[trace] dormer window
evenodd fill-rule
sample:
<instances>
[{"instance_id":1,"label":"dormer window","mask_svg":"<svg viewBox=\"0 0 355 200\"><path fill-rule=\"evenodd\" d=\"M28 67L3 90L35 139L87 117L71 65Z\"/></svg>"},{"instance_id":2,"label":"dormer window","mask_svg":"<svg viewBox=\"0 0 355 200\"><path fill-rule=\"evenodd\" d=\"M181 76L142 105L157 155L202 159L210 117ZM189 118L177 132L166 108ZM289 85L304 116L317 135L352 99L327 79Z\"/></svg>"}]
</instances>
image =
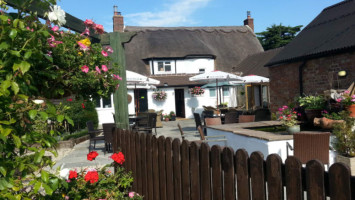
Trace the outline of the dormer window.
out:
<instances>
[{"instance_id":1,"label":"dormer window","mask_svg":"<svg viewBox=\"0 0 355 200\"><path fill-rule=\"evenodd\" d=\"M169 61L159 61L158 64L158 71L163 72L171 72L171 62Z\"/></svg>"},{"instance_id":2,"label":"dormer window","mask_svg":"<svg viewBox=\"0 0 355 200\"><path fill-rule=\"evenodd\" d=\"M205 69L204 68L200 68L199 71L200 75L201 74L205 73Z\"/></svg>"}]
</instances>

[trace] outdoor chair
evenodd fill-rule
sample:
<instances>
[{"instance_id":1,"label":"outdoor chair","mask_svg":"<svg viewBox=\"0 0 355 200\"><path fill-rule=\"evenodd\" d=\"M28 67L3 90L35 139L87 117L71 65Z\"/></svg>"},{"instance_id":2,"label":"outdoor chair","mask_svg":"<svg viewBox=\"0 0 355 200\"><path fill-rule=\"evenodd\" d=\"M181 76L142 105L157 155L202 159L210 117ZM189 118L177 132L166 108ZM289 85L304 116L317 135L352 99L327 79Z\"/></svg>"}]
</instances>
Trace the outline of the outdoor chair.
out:
<instances>
[{"instance_id":1,"label":"outdoor chair","mask_svg":"<svg viewBox=\"0 0 355 200\"><path fill-rule=\"evenodd\" d=\"M146 113L147 118L142 122L141 121L143 120L139 120L137 124L133 129L135 131L139 132L152 133L154 128L155 130L155 134L157 134L156 127L156 125L157 113Z\"/></svg>"},{"instance_id":2,"label":"outdoor chair","mask_svg":"<svg viewBox=\"0 0 355 200\"><path fill-rule=\"evenodd\" d=\"M206 136L204 135L201 125L200 127L199 125L198 130L198 131L200 135L201 140L204 142L214 142L227 141L227 138L226 140L225 135L208 136ZM220 138L222 139L219 139Z\"/></svg>"},{"instance_id":3,"label":"outdoor chair","mask_svg":"<svg viewBox=\"0 0 355 200\"><path fill-rule=\"evenodd\" d=\"M89 153L91 150L91 143L94 142L94 150L96 147L96 141L101 141L99 140L105 141L105 140L104 136L95 136L103 132L103 130L101 129L96 129L95 131L93 124L93 122L91 121L89 121L87 122L86 123L88 130L88 132L90 137L89 144Z\"/></svg>"},{"instance_id":4,"label":"outdoor chair","mask_svg":"<svg viewBox=\"0 0 355 200\"><path fill-rule=\"evenodd\" d=\"M112 133L115 127L116 127L115 123L106 123L102 124L103 128L105 144L105 150L104 152L108 151L106 152L112 151L113 134L114 133Z\"/></svg>"},{"instance_id":5,"label":"outdoor chair","mask_svg":"<svg viewBox=\"0 0 355 200\"><path fill-rule=\"evenodd\" d=\"M205 124L206 126L213 125L220 125L222 124L221 119L220 117L215 117L217 118L205 118Z\"/></svg>"},{"instance_id":6,"label":"outdoor chair","mask_svg":"<svg viewBox=\"0 0 355 200\"><path fill-rule=\"evenodd\" d=\"M200 137L200 135L195 133L184 133L184 131L182 129L181 125L178 123L177 125L179 129L181 136L182 140L185 140L186 135L187 136Z\"/></svg>"},{"instance_id":7,"label":"outdoor chair","mask_svg":"<svg viewBox=\"0 0 355 200\"><path fill-rule=\"evenodd\" d=\"M329 147L330 133L328 132L300 132L292 134L294 138L293 140L294 146L292 147L288 142L286 143L287 147L287 157L289 154L289 149L294 151L294 156L298 158L301 162L302 164L306 164L308 161L316 159L321 161L324 165L325 164L329 165Z\"/></svg>"},{"instance_id":8,"label":"outdoor chair","mask_svg":"<svg viewBox=\"0 0 355 200\"><path fill-rule=\"evenodd\" d=\"M231 112L227 112L224 117L224 124L237 123L238 123L238 117L239 115L237 111L229 111Z\"/></svg>"},{"instance_id":9,"label":"outdoor chair","mask_svg":"<svg viewBox=\"0 0 355 200\"><path fill-rule=\"evenodd\" d=\"M202 126L201 118L199 113L194 113L194 115L193 113L195 122L196 128L197 131L198 126Z\"/></svg>"}]
</instances>

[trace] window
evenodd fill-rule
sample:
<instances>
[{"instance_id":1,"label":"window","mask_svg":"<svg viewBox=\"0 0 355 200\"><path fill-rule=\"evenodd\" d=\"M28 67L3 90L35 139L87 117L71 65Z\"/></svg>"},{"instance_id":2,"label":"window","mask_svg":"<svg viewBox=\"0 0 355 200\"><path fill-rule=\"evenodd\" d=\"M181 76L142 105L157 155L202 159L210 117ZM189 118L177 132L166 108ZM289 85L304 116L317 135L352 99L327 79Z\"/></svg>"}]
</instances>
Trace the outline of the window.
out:
<instances>
[{"instance_id":1,"label":"window","mask_svg":"<svg viewBox=\"0 0 355 200\"><path fill-rule=\"evenodd\" d=\"M205 69L204 68L200 68L199 71L200 75L201 74L205 73Z\"/></svg>"},{"instance_id":2,"label":"window","mask_svg":"<svg viewBox=\"0 0 355 200\"><path fill-rule=\"evenodd\" d=\"M216 97L216 90L214 89L209 89L210 95L210 97Z\"/></svg>"},{"instance_id":3,"label":"window","mask_svg":"<svg viewBox=\"0 0 355 200\"><path fill-rule=\"evenodd\" d=\"M223 96L229 96L229 87L223 87Z\"/></svg>"},{"instance_id":4,"label":"window","mask_svg":"<svg viewBox=\"0 0 355 200\"><path fill-rule=\"evenodd\" d=\"M101 99L100 98L96 98L95 100L96 108L101 108Z\"/></svg>"},{"instance_id":5,"label":"window","mask_svg":"<svg viewBox=\"0 0 355 200\"><path fill-rule=\"evenodd\" d=\"M162 71L169 72L171 71L171 62L169 61L159 61L158 64L158 71Z\"/></svg>"},{"instance_id":6,"label":"window","mask_svg":"<svg viewBox=\"0 0 355 200\"><path fill-rule=\"evenodd\" d=\"M109 98L103 98L102 100L103 104L103 108L111 108L112 106L111 101L111 97L107 97Z\"/></svg>"}]
</instances>

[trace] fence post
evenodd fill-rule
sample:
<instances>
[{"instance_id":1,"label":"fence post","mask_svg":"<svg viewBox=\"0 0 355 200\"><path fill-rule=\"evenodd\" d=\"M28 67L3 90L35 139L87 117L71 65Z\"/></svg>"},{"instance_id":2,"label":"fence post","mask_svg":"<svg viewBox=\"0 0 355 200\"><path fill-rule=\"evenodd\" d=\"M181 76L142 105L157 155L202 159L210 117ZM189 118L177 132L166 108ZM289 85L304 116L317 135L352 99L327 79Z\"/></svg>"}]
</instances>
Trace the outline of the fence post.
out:
<instances>
[{"instance_id":1,"label":"fence post","mask_svg":"<svg viewBox=\"0 0 355 200\"><path fill-rule=\"evenodd\" d=\"M152 162L153 164L152 155L152 140L153 136L150 134L148 134L146 140L146 144L147 152L146 150L147 158L146 156L147 168L147 184L148 189L147 192L147 196L145 196L145 199L149 200L153 200L154 193L154 189L153 184L154 184L153 177L153 169Z\"/></svg>"},{"instance_id":2,"label":"fence post","mask_svg":"<svg viewBox=\"0 0 355 200\"><path fill-rule=\"evenodd\" d=\"M302 200L303 198L302 176L302 172L301 170L302 166L301 162L297 158L293 156L290 156L286 159L285 164L285 175L286 189L287 199L290 200Z\"/></svg>"},{"instance_id":3,"label":"fence post","mask_svg":"<svg viewBox=\"0 0 355 200\"><path fill-rule=\"evenodd\" d=\"M210 156L210 148L208 144L204 143L202 143L200 149L200 160L201 180L201 199L206 200L211 200L211 175Z\"/></svg>"},{"instance_id":4,"label":"fence post","mask_svg":"<svg viewBox=\"0 0 355 200\"><path fill-rule=\"evenodd\" d=\"M160 200L165 200L167 199L166 196L167 195L166 190L166 169L165 144L165 138L164 136L160 136L158 139L158 143L159 163L159 180Z\"/></svg>"},{"instance_id":5,"label":"fence post","mask_svg":"<svg viewBox=\"0 0 355 200\"><path fill-rule=\"evenodd\" d=\"M266 195L265 194L265 186L264 167L264 158L262 153L260 152L253 152L250 157L250 171L251 179L252 195L253 199L264 200L265 200Z\"/></svg>"},{"instance_id":6,"label":"fence post","mask_svg":"<svg viewBox=\"0 0 355 200\"><path fill-rule=\"evenodd\" d=\"M166 188L167 194L167 199L172 200L174 200L174 186L173 169L174 165L173 164L173 160L172 143L172 139L169 137L167 137L165 143L165 153L166 159L165 157L166 163L166 184L167 190Z\"/></svg>"},{"instance_id":7,"label":"fence post","mask_svg":"<svg viewBox=\"0 0 355 200\"><path fill-rule=\"evenodd\" d=\"M182 196L183 200L187 199L186 200L190 199L191 192L190 183L190 170L189 149L190 143L186 140L185 139L182 143L181 148L181 165L182 187Z\"/></svg>"},{"instance_id":8,"label":"fence post","mask_svg":"<svg viewBox=\"0 0 355 200\"><path fill-rule=\"evenodd\" d=\"M320 199L325 199L324 178L324 166L320 161L316 160L312 160L307 162L306 167L306 179L307 195L307 199L313 200Z\"/></svg>"},{"instance_id":9,"label":"fence post","mask_svg":"<svg viewBox=\"0 0 355 200\"><path fill-rule=\"evenodd\" d=\"M349 200L351 199L351 195L350 178L351 177L349 168L345 165L342 163L335 163L330 167L329 172L329 194L331 199L344 200Z\"/></svg>"},{"instance_id":10,"label":"fence post","mask_svg":"<svg viewBox=\"0 0 355 200\"><path fill-rule=\"evenodd\" d=\"M217 145L213 145L211 149L211 157L212 177L212 185L213 199L216 200L222 200L223 198L223 189L222 176L221 157L221 147Z\"/></svg>"},{"instance_id":11,"label":"fence post","mask_svg":"<svg viewBox=\"0 0 355 200\"><path fill-rule=\"evenodd\" d=\"M235 192L236 185L234 175L235 177L234 168L234 150L230 147L225 147L222 152L222 167L224 174L224 179L223 177L224 183L224 199L234 200L236 199Z\"/></svg>"},{"instance_id":12,"label":"fence post","mask_svg":"<svg viewBox=\"0 0 355 200\"><path fill-rule=\"evenodd\" d=\"M178 140L177 138L173 140L173 163L174 169L173 167L174 193L174 200L182 200L182 188L181 169L181 152L180 148L181 144L179 138Z\"/></svg>"},{"instance_id":13,"label":"fence post","mask_svg":"<svg viewBox=\"0 0 355 200\"><path fill-rule=\"evenodd\" d=\"M191 199L201 199L200 196L200 161L199 156L200 158L199 151L200 149L197 143L193 142L192 142L190 146L190 165L191 183Z\"/></svg>"},{"instance_id":14,"label":"fence post","mask_svg":"<svg viewBox=\"0 0 355 200\"><path fill-rule=\"evenodd\" d=\"M276 200L283 199L283 194L282 177L282 173L281 169L282 161L279 155L275 154L272 154L267 157L266 164L266 168L268 191L268 199L271 200Z\"/></svg>"},{"instance_id":15,"label":"fence post","mask_svg":"<svg viewBox=\"0 0 355 200\"><path fill-rule=\"evenodd\" d=\"M250 192L249 173L249 158L248 154L245 149L239 149L236 151L235 158L235 171L237 179L237 192L238 200L249 200L250 198Z\"/></svg>"}]
</instances>

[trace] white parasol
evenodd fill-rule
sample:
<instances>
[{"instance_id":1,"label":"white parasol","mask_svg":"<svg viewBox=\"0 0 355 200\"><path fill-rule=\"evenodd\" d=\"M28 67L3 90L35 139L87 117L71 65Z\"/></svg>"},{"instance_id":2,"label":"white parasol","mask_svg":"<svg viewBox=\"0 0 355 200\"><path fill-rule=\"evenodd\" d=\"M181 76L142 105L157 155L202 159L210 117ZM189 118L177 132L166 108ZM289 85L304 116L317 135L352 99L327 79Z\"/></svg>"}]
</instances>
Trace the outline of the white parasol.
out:
<instances>
[{"instance_id":1,"label":"white parasol","mask_svg":"<svg viewBox=\"0 0 355 200\"><path fill-rule=\"evenodd\" d=\"M216 83L217 101L217 109L218 107L218 82L225 81L232 81L243 80L241 77L234 74L229 73L221 71L216 70L216 71L207 72L202 74L197 75L189 78L190 81L208 82L211 83L211 82Z\"/></svg>"},{"instance_id":2,"label":"white parasol","mask_svg":"<svg viewBox=\"0 0 355 200\"><path fill-rule=\"evenodd\" d=\"M267 83L269 82L269 78L263 77L264 76L252 75L248 75L240 78L242 78L242 80L238 81L230 81L231 84L238 84L255 83Z\"/></svg>"}]
</instances>

